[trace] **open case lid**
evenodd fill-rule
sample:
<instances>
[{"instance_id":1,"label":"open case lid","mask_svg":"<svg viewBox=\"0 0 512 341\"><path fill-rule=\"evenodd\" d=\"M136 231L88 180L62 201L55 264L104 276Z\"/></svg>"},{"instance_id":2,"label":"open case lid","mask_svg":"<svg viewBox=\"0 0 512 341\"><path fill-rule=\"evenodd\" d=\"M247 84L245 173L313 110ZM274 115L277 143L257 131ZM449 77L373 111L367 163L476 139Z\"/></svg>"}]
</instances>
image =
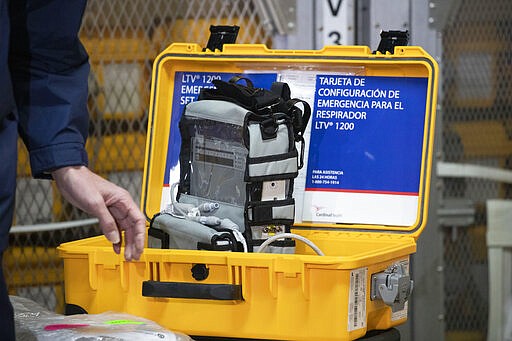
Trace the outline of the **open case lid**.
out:
<instances>
[{"instance_id":1,"label":"open case lid","mask_svg":"<svg viewBox=\"0 0 512 341\"><path fill-rule=\"evenodd\" d=\"M213 79L229 80L233 75L243 75L251 79L256 87L270 88L273 81L288 82L293 96L305 100L311 105L312 115L305 134L306 142L303 167L295 181L294 192L296 203L295 228L328 229L383 233L404 233L417 238L426 224L430 183L438 76L437 62L420 47L396 47L393 54L373 54L367 46L328 46L321 50L271 50L262 45L236 44L224 45L223 51L204 51L197 44L173 44L160 54L154 62L141 206L149 220L170 202L170 184L179 181L179 153L181 144L178 123L186 104L196 99L201 88L210 86Z\"/></svg>"}]
</instances>

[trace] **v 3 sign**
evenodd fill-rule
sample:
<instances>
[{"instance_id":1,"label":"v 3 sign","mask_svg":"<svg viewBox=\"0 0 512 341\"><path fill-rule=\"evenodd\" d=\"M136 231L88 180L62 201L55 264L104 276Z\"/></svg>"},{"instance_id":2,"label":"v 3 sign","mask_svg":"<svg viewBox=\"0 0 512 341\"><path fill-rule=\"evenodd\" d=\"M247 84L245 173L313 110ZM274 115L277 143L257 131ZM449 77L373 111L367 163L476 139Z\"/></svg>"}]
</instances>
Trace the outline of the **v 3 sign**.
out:
<instances>
[{"instance_id":1,"label":"v 3 sign","mask_svg":"<svg viewBox=\"0 0 512 341\"><path fill-rule=\"evenodd\" d=\"M321 18L318 30L320 36L318 40L322 46L317 46L317 48L321 48L326 45L353 45L355 41L355 36L354 18L355 14L354 5L355 0L324 0L316 3L320 5Z\"/></svg>"}]
</instances>

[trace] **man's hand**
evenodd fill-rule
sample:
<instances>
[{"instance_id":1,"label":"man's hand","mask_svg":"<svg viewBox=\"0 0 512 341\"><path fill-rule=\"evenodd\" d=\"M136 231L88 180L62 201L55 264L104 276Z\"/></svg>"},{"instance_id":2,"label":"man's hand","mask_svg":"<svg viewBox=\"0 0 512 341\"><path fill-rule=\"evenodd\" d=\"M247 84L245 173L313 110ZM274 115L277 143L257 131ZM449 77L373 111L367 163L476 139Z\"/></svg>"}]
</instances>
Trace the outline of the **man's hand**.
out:
<instances>
[{"instance_id":1,"label":"man's hand","mask_svg":"<svg viewBox=\"0 0 512 341\"><path fill-rule=\"evenodd\" d=\"M107 239L113 243L115 252L119 254L122 241L121 231L125 230L125 250L124 255L126 260L138 260L143 251L145 235L145 218L126 190L106 180L94 173L84 166L62 167L51 173L62 195L72 204L99 219L99 225Z\"/></svg>"}]
</instances>

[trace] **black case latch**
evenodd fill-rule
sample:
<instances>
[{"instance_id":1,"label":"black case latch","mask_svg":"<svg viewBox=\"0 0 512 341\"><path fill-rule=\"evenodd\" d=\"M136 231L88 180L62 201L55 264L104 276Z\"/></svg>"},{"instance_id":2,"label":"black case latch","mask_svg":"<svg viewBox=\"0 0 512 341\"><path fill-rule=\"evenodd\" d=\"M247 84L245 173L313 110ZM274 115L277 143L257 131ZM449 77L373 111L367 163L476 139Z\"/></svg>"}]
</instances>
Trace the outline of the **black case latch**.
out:
<instances>
[{"instance_id":1,"label":"black case latch","mask_svg":"<svg viewBox=\"0 0 512 341\"><path fill-rule=\"evenodd\" d=\"M383 54L386 54L386 52L393 54L395 46L407 46L409 39L409 31L396 31L390 30L392 31L381 31L380 35L381 39L379 44L377 50Z\"/></svg>"},{"instance_id":2,"label":"black case latch","mask_svg":"<svg viewBox=\"0 0 512 341\"><path fill-rule=\"evenodd\" d=\"M224 44L234 44L236 41L240 27L235 25L231 26L217 25L219 26L211 25L209 31L210 29L210 36L206 48L203 49L203 51L209 50L214 51L217 49L222 51Z\"/></svg>"}]
</instances>

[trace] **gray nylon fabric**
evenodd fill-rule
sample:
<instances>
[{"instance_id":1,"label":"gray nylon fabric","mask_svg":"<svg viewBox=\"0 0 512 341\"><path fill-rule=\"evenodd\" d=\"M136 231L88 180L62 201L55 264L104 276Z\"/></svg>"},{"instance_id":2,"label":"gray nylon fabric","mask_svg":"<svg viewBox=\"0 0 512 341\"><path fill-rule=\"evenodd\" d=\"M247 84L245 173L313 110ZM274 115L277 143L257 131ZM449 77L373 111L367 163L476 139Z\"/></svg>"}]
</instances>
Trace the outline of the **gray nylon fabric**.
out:
<instances>
[{"instance_id":1,"label":"gray nylon fabric","mask_svg":"<svg viewBox=\"0 0 512 341\"><path fill-rule=\"evenodd\" d=\"M287 205L283 206L275 206L271 208L272 210L272 219L293 219L295 214L294 205ZM253 210L249 208L248 213L248 218L252 220L253 218Z\"/></svg>"},{"instance_id":2,"label":"gray nylon fabric","mask_svg":"<svg viewBox=\"0 0 512 341\"><path fill-rule=\"evenodd\" d=\"M294 209L294 205L287 205L285 206L280 206L272 207L272 218L275 219L293 219L295 213Z\"/></svg>"},{"instance_id":3,"label":"gray nylon fabric","mask_svg":"<svg viewBox=\"0 0 512 341\"><path fill-rule=\"evenodd\" d=\"M267 176L284 174L297 172L298 170L297 160L296 157L293 157L288 159L269 162L265 163L255 164L249 164L248 167L250 177Z\"/></svg>"},{"instance_id":4,"label":"gray nylon fabric","mask_svg":"<svg viewBox=\"0 0 512 341\"><path fill-rule=\"evenodd\" d=\"M205 100L203 101L198 101L189 103L186 108L185 115L191 117L212 120L236 125L243 126L245 117L248 112L247 110L240 106L231 102L214 100Z\"/></svg>"},{"instance_id":5,"label":"gray nylon fabric","mask_svg":"<svg viewBox=\"0 0 512 341\"><path fill-rule=\"evenodd\" d=\"M287 153L289 149L289 138L288 131L287 127L283 124L279 125L276 138L265 140L263 140L259 124L252 124L248 126L249 134L250 145L249 152L249 157L258 157L274 155L280 154Z\"/></svg>"},{"instance_id":6,"label":"gray nylon fabric","mask_svg":"<svg viewBox=\"0 0 512 341\"><path fill-rule=\"evenodd\" d=\"M276 137L269 139L263 139L260 124L255 122L247 125L249 142L247 156L253 159L271 157L279 160L268 161L257 163L245 163L250 178L263 177L270 179L286 174L296 174L298 170L298 164L297 155L291 157L290 142L292 132L282 119L277 124ZM249 111L234 103L214 100L203 100L188 104L184 115L189 119L198 121L193 123L198 126L202 124L201 120L208 120L243 127ZM221 206L215 211L204 215L230 219L240 227L240 231L244 231L245 227L244 206L239 206L209 199L195 193L195 195L181 194L178 202L198 206L203 203L215 201ZM260 208L265 215L269 215L268 220L293 220L295 213L294 204L287 204L283 206L274 206L281 204L268 201ZM254 221L254 213L252 208L247 208L247 217L250 221ZM222 174L228 174L224 166L219 166L215 169ZM197 238L187 242L189 247L197 242ZM226 186L225 191L235 191L234 187ZM182 239L191 238L187 235L179 235ZM279 252L283 252L283 247L275 248ZM218 132L229 134L223 128ZM181 229L173 233L182 233ZM206 143L204 148L211 148ZM223 150L229 147L223 146ZM180 242L185 244L186 240ZM173 242L177 244L178 240Z\"/></svg>"},{"instance_id":7,"label":"gray nylon fabric","mask_svg":"<svg viewBox=\"0 0 512 341\"><path fill-rule=\"evenodd\" d=\"M159 229L168 233L169 237L169 248L174 249L182 249L197 250L197 243L200 242L207 244L211 244L211 239L214 235L220 233L213 229L196 222L184 219L177 218L167 214L161 214L154 219L153 223L153 227Z\"/></svg>"}]
</instances>

